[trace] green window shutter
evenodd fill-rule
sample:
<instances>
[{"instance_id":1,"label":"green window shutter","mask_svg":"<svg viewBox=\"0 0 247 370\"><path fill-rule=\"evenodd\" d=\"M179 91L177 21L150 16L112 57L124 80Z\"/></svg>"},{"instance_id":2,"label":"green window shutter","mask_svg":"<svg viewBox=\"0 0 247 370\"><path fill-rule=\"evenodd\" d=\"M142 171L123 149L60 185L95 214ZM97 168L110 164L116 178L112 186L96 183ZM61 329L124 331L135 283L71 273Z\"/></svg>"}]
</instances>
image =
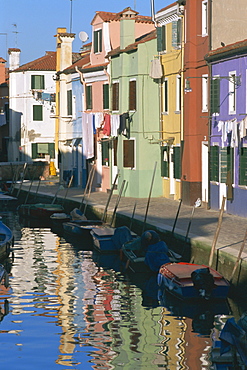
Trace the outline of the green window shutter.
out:
<instances>
[{"instance_id":1,"label":"green window shutter","mask_svg":"<svg viewBox=\"0 0 247 370\"><path fill-rule=\"evenodd\" d=\"M101 30L94 31L94 53L102 52L102 30L100 29Z\"/></svg>"},{"instance_id":2,"label":"green window shutter","mask_svg":"<svg viewBox=\"0 0 247 370\"><path fill-rule=\"evenodd\" d=\"M243 148L243 146L240 151L239 168L239 185L247 185L247 148Z\"/></svg>"},{"instance_id":3,"label":"green window shutter","mask_svg":"<svg viewBox=\"0 0 247 370\"><path fill-rule=\"evenodd\" d=\"M109 140L107 139L103 139L101 140L102 150L102 165L105 166L109 166Z\"/></svg>"},{"instance_id":4,"label":"green window shutter","mask_svg":"<svg viewBox=\"0 0 247 370\"><path fill-rule=\"evenodd\" d=\"M97 31L94 31L94 53L97 53L98 51L98 42Z\"/></svg>"},{"instance_id":5,"label":"green window shutter","mask_svg":"<svg viewBox=\"0 0 247 370\"><path fill-rule=\"evenodd\" d=\"M109 84L104 84L103 87L103 109L109 109Z\"/></svg>"},{"instance_id":6,"label":"green window shutter","mask_svg":"<svg viewBox=\"0 0 247 370\"><path fill-rule=\"evenodd\" d=\"M99 52L102 52L102 30L97 31L99 32Z\"/></svg>"},{"instance_id":7,"label":"green window shutter","mask_svg":"<svg viewBox=\"0 0 247 370\"><path fill-rule=\"evenodd\" d=\"M228 162L227 153L227 147L223 147L225 148L221 148L220 153L220 182L222 183L226 183L227 177L228 165L227 160Z\"/></svg>"},{"instance_id":8,"label":"green window shutter","mask_svg":"<svg viewBox=\"0 0 247 370\"><path fill-rule=\"evenodd\" d=\"M33 105L33 120L36 121L42 121L43 119L43 111L42 107L43 109L42 105Z\"/></svg>"},{"instance_id":9,"label":"green window shutter","mask_svg":"<svg viewBox=\"0 0 247 370\"><path fill-rule=\"evenodd\" d=\"M50 156L50 158L55 158L55 144L53 143L48 143L48 152Z\"/></svg>"},{"instance_id":10,"label":"green window shutter","mask_svg":"<svg viewBox=\"0 0 247 370\"><path fill-rule=\"evenodd\" d=\"M218 182L219 180L219 147L217 146L211 146L210 149L210 181L214 181Z\"/></svg>"},{"instance_id":11,"label":"green window shutter","mask_svg":"<svg viewBox=\"0 0 247 370\"><path fill-rule=\"evenodd\" d=\"M92 87L93 86L90 85L86 86L86 108L87 110L91 110L92 108Z\"/></svg>"},{"instance_id":12,"label":"green window shutter","mask_svg":"<svg viewBox=\"0 0 247 370\"><path fill-rule=\"evenodd\" d=\"M42 89L42 91L45 87L44 80L44 75L31 75L31 89Z\"/></svg>"},{"instance_id":13,"label":"green window shutter","mask_svg":"<svg viewBox=\"0 0 247 370\"><path fill-rule=\"evenodd\" d=\"M157 36L157 51L160 52L162 51L162 27L158 27L156 28Z\"/></svg>"},{"instance_id":14,"label":"green window shutter","mask_svg":"<svg viewBox=\"0 0 247 370\"><path fill-rule=\"evenodd\" d=\"M176 48L178 45L177 39L178 39L177 21L173 21L172 24L172 47Z\"/></svg>"},{"instance_id":15,"label":"green window shutter","mask_svg":"<svg viewBox=\"0 0 247 370\"><path fill-rule=\"evenodd\" d=\"M166 146L162 146L161 149L161 177L169 177L169 156L168 147Z\"/></svg>"},{"instance_id":16,"label":"green window shutter","mask_svg":"<svg viewBox=\"0 0 247 370\"><path fill-rule=\"evenodd\" d=\"M5 103L4 107L4 111L7 124L8 122L9 124L9 103L7 103L9 102Z\"/></svg>"},{"instance_id":17,"label":"green window shutter","mask_svg":"<svg viewBox=\"0 0 247 370\"><path fill-rule=\"evenodd\" d=\"M221 155L221 160L220 165L221 163L220 182L222 183L226 183L227 181L227 173L230 173L230 179L232 183L233 181L233 170L234 150L235 149L228 146L221 149L220 153Z\"/></svg>"},{"instance_id":18,"label":"green window shutter","mask_svg":"<svg viewBox=\"0 0 247 370\"><path fill-rule=\"evenodd\" d=\"M36 159L37 157L37 143L32 143L32 159Z\"/></svg>"},{"instance_id":19,"label":"green window shutter","mask_svg":"<svg viewBox=\"0 0 247 370\"><path fill-rule=\"evenodd\" d=\"M72 115L72 90L68 90L67 93L67 115L70 116Z\"/></svg>"},{"instance_id":20,"label":"green window shutter","mask_svg":"<svg viewBox=\"0 0 247 370\"><path fill-rule=\"evenodd\" d=\"M230 147L227 147L227 172L230 173L230 177L232 184L234 181L234 175L233 177L234 173L234 148Z\"/></svg>"},{"instance_id":21,"label":"green window shutter","mask_svg":"<svg viewBox=\"0 0 247 370\"><path fill-rule=\"evenodd\" d=\"M220 111L220 79L212 79L211 82L211 113L219 113Z\"/></svg>"},{"instance_id":22,"label":"green window shutter","mask_svg":"<svg viewBox=\"0 0 247 370\"><path fill-rule=\"evenodd\" d=\"M160 52L165 51L166 49L166 26L164 25L160 27L158 27L156 28L157 36L157 51Z\"/></svg>"},{"instance_id":23,"label":"green window shutter","mask_svg":"<svg viewBox=\"0 0 247 370\"><path fill-rule=\"evenodd\" d=\"M182 40L182 23L181 19L178 19L177 22L177 46L181 46Z\"/></svg>"},{"instance_id":24,"label":"green window shutter","mask_svg":"<svg viewBox=\"0 0 247 370\"><path fill-rule=\"evenodd\" d=\"M174 178L176 179L180 179L181 177L181 151L179 146L174 146L176 147L173 147L174 169Z\"/></svg>"}]
</instances>

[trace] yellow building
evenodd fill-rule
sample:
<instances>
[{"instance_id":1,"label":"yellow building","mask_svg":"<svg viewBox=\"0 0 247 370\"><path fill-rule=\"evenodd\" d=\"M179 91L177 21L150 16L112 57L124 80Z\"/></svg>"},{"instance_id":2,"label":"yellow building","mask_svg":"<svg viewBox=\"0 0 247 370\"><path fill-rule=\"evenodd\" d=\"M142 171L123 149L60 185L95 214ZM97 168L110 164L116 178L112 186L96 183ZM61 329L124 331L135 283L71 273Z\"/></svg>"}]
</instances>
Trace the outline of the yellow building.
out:
<instances>
[{"instance_id":1,"label":"yellow building","mask_svg":"<svg viewBox=\"0 0 247 370\"><path fill-rule=\"evenodd\" d=\"M178 200L181 196L181 159L183 136L182 138L183 126L183 71L183 6L179 6L176 2L158 11L155 17L157 25L157 38L158 54L163 70L163 76L160 90L160 105L161 137L161 175L163 179L163 197Z\"/></svg>"}]
</instances>

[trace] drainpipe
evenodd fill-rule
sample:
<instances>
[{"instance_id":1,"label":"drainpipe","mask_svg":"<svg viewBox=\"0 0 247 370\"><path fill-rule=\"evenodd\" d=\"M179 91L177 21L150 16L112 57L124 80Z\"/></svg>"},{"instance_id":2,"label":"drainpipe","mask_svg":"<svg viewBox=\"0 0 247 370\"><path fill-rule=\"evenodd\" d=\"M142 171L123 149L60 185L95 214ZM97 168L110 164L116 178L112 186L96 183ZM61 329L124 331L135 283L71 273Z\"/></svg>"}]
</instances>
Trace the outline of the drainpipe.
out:
<instances>
[{"instance_id":1,"label":"drainpipe","mask_svg":"<svg viewBox=\"0 0 247 370\"><path fill-rule=\"evenodd\" d=\"M210 202L211 203L210 181L210 153L211 133L212 118L211 105L211 97L210 90L211 92L210 86L211 88L212 74L212 67L211 63L208 64L209 72L208 96L209 97L208 101L209 107L208 136L208 198L207 209L211 208ZM213 0L210 0L209 13L209 52L212 48L212 12Z\"/></svg>"},{"instance_id":2,"label":"drainpipe","mask_svg":"<svg viewBox=\"0 0 247 370\"><path fill-rule=\"evenodd\" d=\"M154 5L154 0L150 0L151 4L151 14L152 20L155 24L156 27L155 17L154 13L155 15Z\"/></svg>"}]
</instances>

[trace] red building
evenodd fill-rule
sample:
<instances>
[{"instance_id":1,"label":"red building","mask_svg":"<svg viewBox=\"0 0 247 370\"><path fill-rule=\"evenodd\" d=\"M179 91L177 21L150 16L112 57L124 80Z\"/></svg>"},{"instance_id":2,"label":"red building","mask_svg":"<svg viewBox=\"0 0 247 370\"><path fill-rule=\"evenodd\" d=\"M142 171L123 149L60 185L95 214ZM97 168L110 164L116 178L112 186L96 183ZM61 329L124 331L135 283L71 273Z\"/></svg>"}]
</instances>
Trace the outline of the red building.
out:
<instances>
[{"instance_id":1,"label":"red building","mask_svg":"<svg viewBox=\"0 0 247 370\"><path fill-rule=\"evenodd\" d=\"M210 2L207 0L188 0L184 1L180 0L178 2L183 2L184 8L185 25L184 40L184 84L185 88L184 101L184 121L183 140L182 163L182 175L181 179L182 185L182 198L184 203L192 206L199 197L204 203L208 203L208 127L209 111L208 102L209 70L204 58L205 54L209 51L210 47L209 8Z\"/></svg>"}]
</instances>

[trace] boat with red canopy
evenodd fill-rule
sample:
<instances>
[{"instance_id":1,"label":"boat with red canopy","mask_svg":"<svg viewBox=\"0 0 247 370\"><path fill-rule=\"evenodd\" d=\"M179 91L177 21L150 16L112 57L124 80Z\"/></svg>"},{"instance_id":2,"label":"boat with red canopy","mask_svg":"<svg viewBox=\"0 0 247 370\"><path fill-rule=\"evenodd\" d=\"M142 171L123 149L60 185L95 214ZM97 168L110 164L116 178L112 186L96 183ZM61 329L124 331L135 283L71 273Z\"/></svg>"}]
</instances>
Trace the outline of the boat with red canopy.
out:
<instances>
[{"instance_id":1,"label":"boat with red canopy","mask_svg":"<svg viewBox=\"0 0 247 370\"><path fill-rule=\"evenodd\" d=\"M168 291L172 294L182 299L195 298L199 298L199 297L207 299L214 298L221 299L225 299L228 295L230 284L220 273L210 267L203 265L181 262L177 263L169 263L161 266L158 275L158 285Z\"/></svg>"}]
</instances>

